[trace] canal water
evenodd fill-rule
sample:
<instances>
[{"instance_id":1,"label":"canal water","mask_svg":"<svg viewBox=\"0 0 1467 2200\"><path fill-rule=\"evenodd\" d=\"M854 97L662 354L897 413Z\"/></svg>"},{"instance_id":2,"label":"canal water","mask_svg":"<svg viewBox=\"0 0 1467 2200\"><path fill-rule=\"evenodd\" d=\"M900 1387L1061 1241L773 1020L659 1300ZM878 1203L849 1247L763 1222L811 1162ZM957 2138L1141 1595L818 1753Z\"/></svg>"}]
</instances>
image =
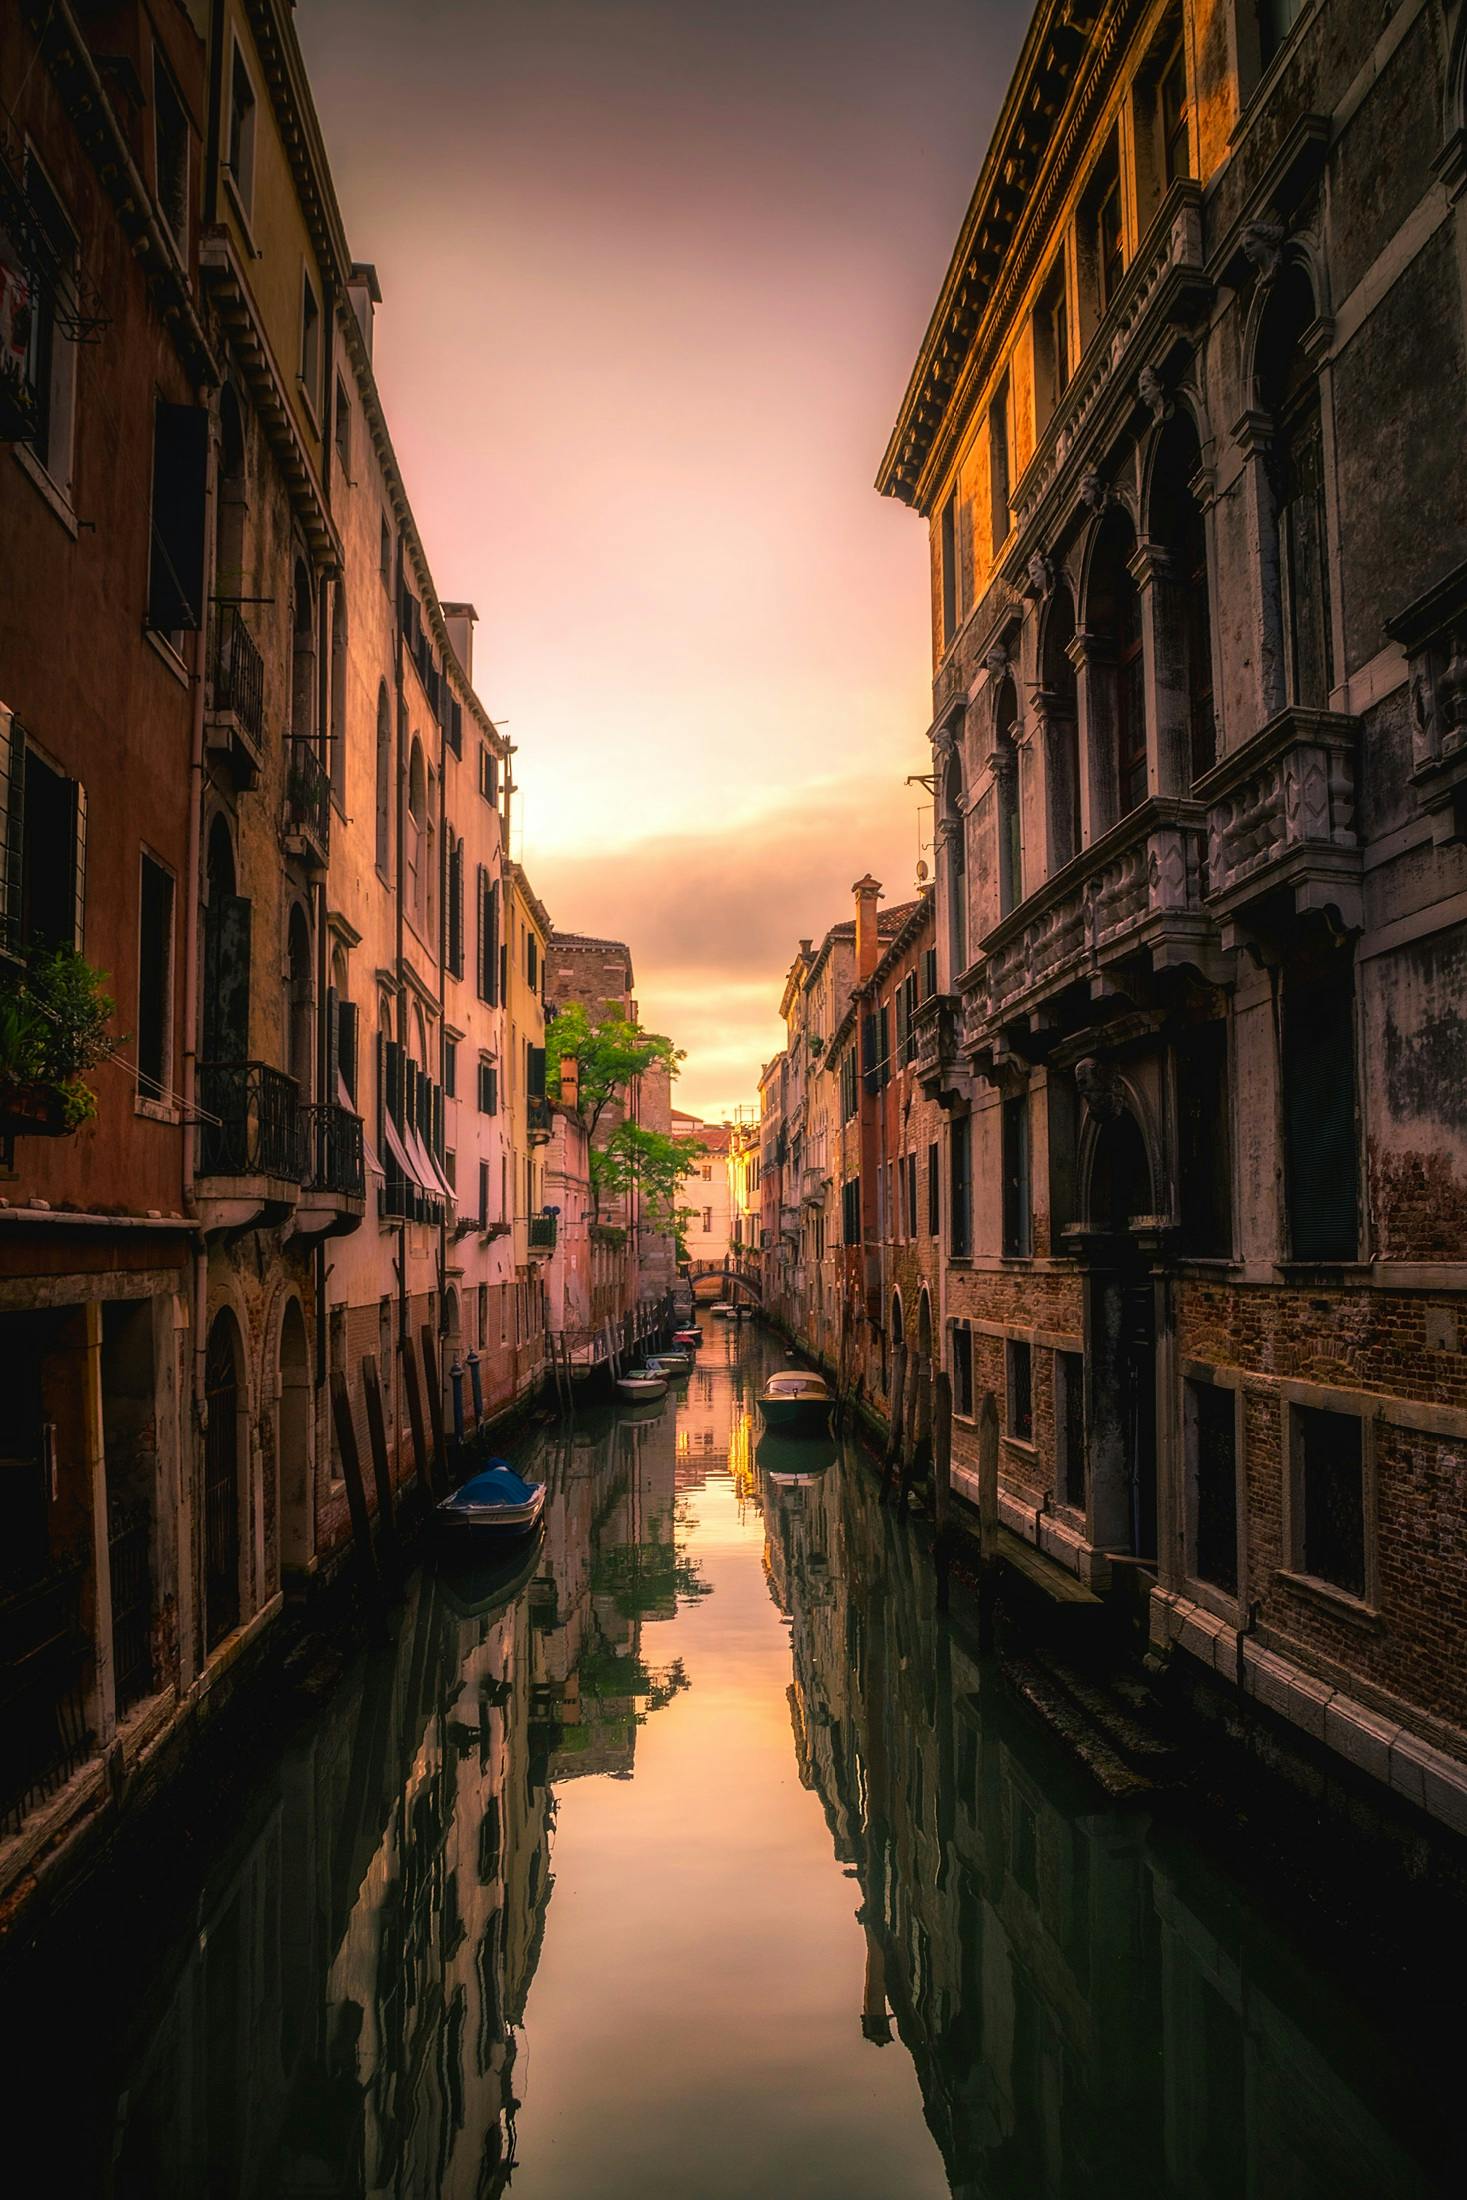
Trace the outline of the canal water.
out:
<instances>
[{"instance_id":1,"label":"canal water","mask_svg":"<svg viewBox=\"0 0 1467 2200\"><path fill-rule=\"evenodd\" d=\"M1308 1959L1284 1922L1146 1810L1112 1808L934 1610L933 1575L916 1536L883 1508L859 1454L759 1437L755 1390L779 1348L763 1335L708 1320L697 1371L661 1407L593 1418L525 1449L552 1487L543 1539L499 1570L418 1577L385 1649L362 1658L224 1822L156 1885L115 1889L116 1933L98 1927L56 1967L54 2001L8 2064L44 2089L7 2118L11 2133L44 2125L47 2191L146 2196L496 2196L512 2184L515 2200L938 2199L943 2195L1417 2196L1448 2189L1443 2091L1408 2039L1400 2003Z\"/></svg>"}]
</instances>

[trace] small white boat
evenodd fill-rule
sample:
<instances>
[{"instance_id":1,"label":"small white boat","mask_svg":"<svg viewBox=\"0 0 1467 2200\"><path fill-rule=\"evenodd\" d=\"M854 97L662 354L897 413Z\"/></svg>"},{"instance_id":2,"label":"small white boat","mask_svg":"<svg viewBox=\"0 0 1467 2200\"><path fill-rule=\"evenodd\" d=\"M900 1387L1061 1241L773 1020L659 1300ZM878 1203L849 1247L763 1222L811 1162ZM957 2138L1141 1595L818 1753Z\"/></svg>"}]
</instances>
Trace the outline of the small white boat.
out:
<instances>
[{"instance_id":1,"label":"small white boat","mask_svg":"<svg viewBox=\"0 0 1467 2200\"><path fill-rule=\"evenodd\" d=\"M714 1318L729 1319L734 1316L736 1309L732 1302L725 1302L721 1301L713 1304L709 1310Z\"/></svg>"},{"instance_id":2,"label":"small white boat","mask_svg":"<svg viewBox=\"0 0 1467 2200\"><path fill-rule=\"evenodd\" d=\"M791 1369L772 1374L761 1390L758 1401L766 1427L785 1435L825 1435L835 1398L823 1377L809 1370Z\"/></svg>"},{"instance_id":3,"label":"small white boat","mask_svg":"<svg viewBox=\"0 0 1467 2200\"><path fill-rule=\"evenodd\" d=\"M647 1370L680 1375L691 1371L692 1363L691 1355L675 1348L656 1352L647 1356L646 1364Z\"/></svg>"},{"instance_id":4,"label":"small white boat","mask_svg":"<svg viewBox=\"0 0 1467 2200\"><path fill-rule=\"evenodd\" d=\"M435 1517L440 1527L459 1537L472 1536L478 1539L526 1535L538 1524L546 1501L546 1484L521 1477L505 1460L493 1460L437 1506Z\"/></svg>"},{"instance_id":5,"label":"small white boat","mask_svg":"<svg viewBox=\"0 0 1467 2200\"><path fill-rule=\"evenodd\" d=\"M616 1378L617 1395L625 1402L635 1404L652 1403L666 1397L669 1385L667 1376L635 1371Z\"/></svg>"},{"instance_id":6,"label":"small white boat","mask_svg":"<svg viewBox=\"0 0 1467 2200\"><path fill-rule=\"evenodd\" d=\"M702 1332L696 1325L673 1330L672 1339L674 1347L694 1351L702 1344Z\"/></svg>"}]
</instances>

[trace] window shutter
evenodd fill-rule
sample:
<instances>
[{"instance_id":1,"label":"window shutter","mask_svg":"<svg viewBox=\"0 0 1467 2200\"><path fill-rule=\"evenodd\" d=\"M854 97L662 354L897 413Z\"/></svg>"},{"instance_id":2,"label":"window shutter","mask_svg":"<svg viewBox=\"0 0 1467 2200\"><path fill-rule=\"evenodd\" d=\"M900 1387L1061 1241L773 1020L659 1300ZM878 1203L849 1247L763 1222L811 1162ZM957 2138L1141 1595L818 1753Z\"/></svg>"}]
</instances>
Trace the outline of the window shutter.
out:
<instances>
[{"instance_id":1,"label":"window shutter","mask_svg":"<svg viewBox=\"0 0 1467 2200\"><path fill-rule=\"evenodd\" d=\"M480 1227L486 1227L488 1220L489 1176L489 1163L481 1159L478 1168L478 1216Z\"/></svg>"},{"instance_id":2,"label":"window shutter","mask_svg":"<svg viewBox=\"0 0 1467 2200\"><path fill-rule=\"evenodd\" d=\"M878 1020L877 1090L884 1090L890 1082L892 1070L890 1037L891 1029L891 1014L889 1004L882 1004Z\"/></svg>"},{"instance_id":3,"label":"window shutter","mask_svg":"<svg viewBox=\"0 0 1467 2200\"><path fill-rule=\"evenodd\" d=\"M546 1073L546 1048L531 1045L527 1051L527 1090L530 1098L540 1100L545 1097Z\"/></svg>"},{"instance_id":4,"label":"window shutter","mask_svg":"<svg viewBox=\"0 0 1467 2200\"><path fill-rule=\"evenodd\" d=\"M156 403L147 624L156 631L198 630L203 623L204 533L208 416L204 407L175 405L160 400Z\"/></svg>"},{"instance_id":5,"label":"window shutter","mask_svg":"<svg viewBox=\"0 0 1467 2200\"><path fill-rule=\"evenodd\" d=\"M860 1028L861 1066L864 1088L868 1095L874 1095L877 1090L877 1026L875 1016L869 1012L862 1015Z\"/></svg>"},{"instance_id":6,"label":"window shutter","mask_svg":"<svg viewBox=\"0 0 1467 2200\"><path fill-rule=\"evenodd\" d=\"M358 1039L359 1025L357 1005L349 1000L339 1000L337 1012L337 1050L339 1074L353 1102L358 1101Z\"/></svg>"},{"instance_id":7,"label":"window shutter","mask_svg":"<svg viewBox=\"0 0 1467 2200\"><path fill-rule=\"evenodd\" d=\"M326 1058L325 1065L324 1098L333 1105L337 1097L337 1081L340 1068L339 1045L339 1000L335 986L328 986L326 994L326 1009L324 1028Z\"/></svg>"}]
</instances>

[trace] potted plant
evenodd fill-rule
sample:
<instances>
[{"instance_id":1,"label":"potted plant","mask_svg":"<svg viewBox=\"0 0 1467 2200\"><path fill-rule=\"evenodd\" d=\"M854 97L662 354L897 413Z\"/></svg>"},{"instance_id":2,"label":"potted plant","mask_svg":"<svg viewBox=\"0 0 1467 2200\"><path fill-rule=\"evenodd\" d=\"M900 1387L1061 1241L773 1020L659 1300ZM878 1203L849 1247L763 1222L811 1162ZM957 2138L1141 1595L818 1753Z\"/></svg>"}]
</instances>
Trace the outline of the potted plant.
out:
<instances>
[{"instance_id":1,"label":"potted plant","mask_svg":"<svg viewBox=\"0 0 1467 2200\"><path fill-rule=\"evenodd\" d=\"M111 1051L108 1028L116 1006L106 989L107 977L72 948L48 948L34 951L23 969L10 971L0 983L0 1137L67 1135L97 1114L97 1098L84 1076Z\"/></svg>"}]
</instances>

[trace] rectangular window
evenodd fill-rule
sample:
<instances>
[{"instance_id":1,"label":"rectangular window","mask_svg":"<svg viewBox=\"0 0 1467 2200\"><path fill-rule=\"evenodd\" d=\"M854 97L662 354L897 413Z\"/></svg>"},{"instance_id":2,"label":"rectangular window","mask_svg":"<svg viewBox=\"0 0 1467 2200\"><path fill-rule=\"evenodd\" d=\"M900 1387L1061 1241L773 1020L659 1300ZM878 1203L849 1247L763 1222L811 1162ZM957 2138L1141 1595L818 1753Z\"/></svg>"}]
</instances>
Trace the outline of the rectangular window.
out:
<instances>
[{"instance_id":1,"label":"rectangular window","mask_svg":"<svg viewBox=\"0 0 1467 2200\"><path fill-rule=\"evenodd\" d=\"M155 403L148 584L147 625L151 630L172 635L198 630L203 622L205 511L208 446L208 414L204 407L171 404L159 399Z\"/></svg>"},{"instance_id":2,"label":"rectangular window","mask_svg":"<svg viewBox=\"0 0 1467 2200\"><path fill-rule=\"evenodd\" d=\"M314 416L319 410L321 382L321 316L320 307L309 273L302 269L300 342L298 369L299 379L308 404Z\"/></svg>"},{"instance_id":3,"label":"rectangular window","mask_svg":"<svg viewBox=\"0 0 1467 2200\"><path fill-rule=\"evenodd\" d=\"M842 1188L842 1243L847 1246L858 1246L861 1241L861 1186L859 1176L846 1181Z\"/></svg>"},{"instance_id":4,"label":"rectangular window","mask_svg":"<svg viewBox=\"0 0 1467 2200\"><path fill-rule=\"evenodd\" d=\"M1180 1031L1176 1049L1176 1088L1178 1136L1178 1185L1182 1249L1198 1257L1226 1257L1232 1251L1227 1026L1221 1018Z\"/></svg>"},{"instance_id":5,"label":"rectangular window","mask_svg":"<svg viewBox=\"0 0 1467 2200\"><path fill-rule=\"evenodd\" d=\"M497 1005L499 997L500 960L498 883L491 881L487 869L480 865L477 874L477 961L476 982L479 997L490 1005Z\"/></svg>"},{"instance_id":6,"label":"rectangular window","mask_svg":"<svg viewBox=\"0 0 1467 2200\"><path fill-rule=\"evenodd\" d=\"M1124 272L1125 265L1121 189L1118 159L1112 148L1096 202L1095 235L1099 314L1103 317L1116 297Z\"/></svg>"},{"instance_id":7,"label":"rectangular window","mask_svg":"<svg viewBox=\"0 0 1467 2200\"><path fill-rule=\"evenodd\" d=\"M954 1258L967 1258L970 1251L971 1117L954 1115L949 1127L950 1187L949 1220L949 1251Z\"/></svg>"},{"instance_id":8,"label":"rectangular window","mask_svg":"<svg viewBox=\"0 0 1467 2200\"><path fill-rule=\"evenodd\" d=\"M481 744L480 757L479 790L484 799L493 806L497 806L499 791L499 777L498 760L492 749L486 744Z\"/></svg>"},{"instance_id":9,"label":"rectangular window","mask_svg":"<svg viewBox=\"0 0 1467 2200\"><path fill-rule=\"evenodd\" d=\"M85 896L86 802L83 785L52 768L28 742L19 721L0 709L0 942L16 952L38 946L82 946Z\"/></svg>"},{"instance_id":10,"label":"rectangular window","mask_svg":"<svg viewBox=\"0 0 1467 2200\"><path fill-rule=\"evenodd\" d=\"M942 637L944 649L950 644L957 631L960 613L959 539L957 492L953 491L942 507L940 526L940 552L942 599Z\"/></svg>"},{"instance_id":11,"label":"rectangular window","mask_svg":"<svg viewBox=\"0 0 1467 2200\"><path fill-rule=\"evenodd\" d=\"M388 522L384 514L380 522L379 565L380 576L385 586L392 588L392 568L393 562L392 537Z\"/></svg>"},{"instance_id":12,"label":"rectangular window","mask_svg":"<svg viewBox=\"0 0 1467 2200\"><path fill-rule=\"evenodd\" d=\"M253 196L256 102L254 90L242 53L236 42L232 55L226 169L246 217L252 213Z\"/></svg>"},{"instance_id":13,"label":"rectangular window","mask_svg":"<svg viewBox=\"0 0 1467 2200\"><path fill-rule=\"evenodd\" d=\"M1027 1092L1005 1100L1002 1104L1003 1252L1008 1257L1029 1257L1032 1253L1032 1199L1030 1154L1029 1098Z\"/></svg>"},{"instance_id":14,"label":"rectangular window","mask_svg":"<svg viewBox=\"0 0 1467 2200\"><path fill-rule=\"evenodd\" d=\"M906 1188L906 1219L907 1235L910 1240L915 1240L918 1235L919 1205L918 1192L918 1157L915 1152L905 1156Z\"/></svg>"},{"instance_id":15,"label":"rectangular window","mask_svg":"<svg viewBox=\"0 0 1467 2200\"><path fill-rule=\"evenodd\" d=\"M351 410L344 383L338 375L335 381L333 416L333 432L335 449L344 476L350 478L350 442Z\"/></svg>"},{"instance_id":16,"label":"rectangular window","mask_svg":"<svg viewBox=\"0 0 1467 2200\"><path fill-rule=\"evenodd\" d=\"M1300 1516L1295 1529L1295 1558L1304 1573L1363 1600L1366 1593L1366 1569L1363 1424L1358 1416L1316 1408L1294 1407L1295 1488Z\"/></svg>"},{"instance_id":17,"label":"rectangular window","mask_svg":"<svg viewBox=\"0 0 1467 2200\"><path fill-rule=\"evenodd\" d=\"M995 557L1010 532L1012 518L1010 501L1011 485L1011 388L1009 375L1005 373L989 405L988 416L990 469L991 531L992 551Z\"/></svg>"},{"instance_id":18,"label":"rectangular window","mask_svg":"<svg viewBox=\"0 0 1467 2200\"><path fill-rule=\"evenodd\" d=\"M444 1174L450 1191L456 1191L456 1152L452 1149L444 1149L443 1164Z\"/></svg>"},{"instance_id":19,"label":"rectangular window","mask_svg":"<svg viewBox=\"0 0 1467 2200\"><path fill-rule=\"evenodd\" d=\"M1036 433L1042 435L1059 404L1070 378L1067 284L1064 251L1060 251L1034 309L1032 322L1035 377Z\"/></svg>"},{"instance_id":20,"label":"rectangular window","mask_svg":"<svg viewBox=\"0 0 1467 2200\"><path fill-rule=\"evenodd\" d=\"M1033 1441L1032 1348L1029 1342L1010 1338L1006 1344L1006 1364L1008 1419L1007 1434L1013 1439L1027 1443Z\"/></svg>"},{"instance_id":21,"label":"rectangular window","mask_svg":"<svg viewBox=\"0 0 1467 2200\"><path fill-rule=\"evenodd\" d=\"M1358 1253L1358 1167L1354 1019L1354 971L1349 949L1332 949L1290 965L1284 976L1283 1068L1286 1164L1291 1254L1297 1260L1354 1260Z\"/></svg>"},{"instance_id":22,"label":"rectangular window","mask_svg":"<svg viewBox=\"0 0 1467 2200\"><path fill-rule=\"evenodd\" d=\"M1257 0L1261 62L1266 66L1280 48L1302 12L1304 0Z\"/></svg>"},{"instance_id":23,"label":"rectangular window","mask_svg":"<svg viewBox=\"0 0 1467 2200\"><path fill-rule=\"evenodd\" d=\"M974 1411L972 1347L971 1329L967 1323L955 1322L950 1325L950 1358L954 1413L966 1419L971 1419Z\"/></svg>"},{"instance_id":24,"label":"rectangular window","mask_svg":"<svg viewBox=\"0 0 1467 2200\"><path fill-rule=\"evenodd\" d=\"M1189 119L1185 63L1182 47L1178 46L1161 69L1158 86L1157 106L1162 172L1166 186L1190 176Z\"/></svg>"},{"instance_id":25,"label":"rectangular window","mask_svg":"<svg viewBox=\"0 0 1467 2200\"><path fill-rule=\"evenodd\" d=\"M1192 1570L1197 1577L1235 1596L1238 1586L1236 1404L1234 1392L1209 1383L1187 1381L1185 1386L1184 1415L1192 1504Z\"/></svg>"},{"instance_id":26,"label":"rectangular window","mask_svg":"<svg viewBox=\"0 0 1467 2200\"><path fill-rule=\"evenodd\" d=\"M839 1069L842 1122L853 1120L857 1112L859 1087L856 1055L854 1045L849 1045L842 1057Z\"/></svg>"},{"instance_id":27,"label":"rectangular window","mask_svg":"<svg viewBox=\"0 0 1467 2200\"><path fill-rule=\"evenodd\" d=\"M172 1037L172 977L174 881L170 872L144 853L140 864L137 1041L138 1097L160 1103L170 1092Z\"/></svg>"},{"instance_id":28,"label":"rectangular window","mask_svg":"<svg viewBox=\"0 0 1467 2200\"><path fill-rule=\"evenodd\" d=\"M1058 1482L1063 1502L1071 1508L1083 1510L1086 1502L1086 1477L1083 1354L1058 1350L1054 1355L1054 1413L1058 1452Z\"/></svg>"},{"instance_id":29,"label":"rectangular window","mask_svg":"<svg viewBox=\"0 0 1467 2200\"><path fill-rule=\"evenodd\" d=\"M359 1018L357 1005L348 999L338 999L336 1003L336 1059L338 1075L352 1104L356 1104L358 1088L358 1042Z\"/></svg>"},{"instance_id":30,"label":"rectangular window","mask_svg":"<svg viewBox=\"0 0 1467 2200\"><path fill-rule=\"evenodd\" d=\"M153 101L155 188L159 209L168 231L180 254L186 256L188 245L189 173L189 122L183 103L161 54L155 48L153 72Z\"/></svg>"},{"instance_id":31,"label":"rectangular window","mask_svg":"<svg viewBox=\"0 0 1467 2200\"><path fill-rule=\"evenodd\" d=\"M446 830L448 850L444 919L445 923L445 960L449 974L457 978L463 976L465 955L463 897L464 845L462 837L453 835L451 829Z\"/></svg>"},{"instance_id":32,"label":"rectangular window","mask_svg":"<svg viewBox=\"0 0 1467 2200\"><path fill-rule=\"evenodd\" d=\"M457 1041L445 1037L443 1044L443 1090L446 1097L456 1099L456 1075Z\"/></svg>"},{"instance_id":33,"label":"rectangular window","mask_svg":"<svg viewBox=\"0 0 1467 2200\"><path fill-rule=\"evenodd\" d=\"M487 1228L489 1221L489 1196L490 1166L487 1160L480 1160L478 1168L478 1222L481 1229Z\"/></svg>"},{"instance_id":34,"label":"rectangular window","mask_svg":"<svg viewBox=\"0 0 1467 2200\"><path fill-rule=\"evenodd\" d=\"M935 1241L941 1237L941 1224L940 1147L935 1141L927 1146L927 1235Z\"/></svg>"},{"instance_id":35,"label":"rectangular window","mask_svg":"<svg viewBox=\"0 0 1467 2200\"><path fill-rule=\"evenodd\" d=\"M921 996L923 1000L932 998L937 993L937 953L935 945L924 950L922 960L922 973Z\"/></svg>"},{"instance_id":36,"label":"rectangular window","mask_svg":"<svg viewBox=\"0 0 1467 2200\"><path fill-rule=\"evenodd\" d=\"M526 969L527 983L532 991L538 990L539 980L539 945L536 935L531 931L526 932Z\"/></svg>"},{"instance_id":37,"label":"rectangular window","mask_svg":"<svg viewBox=\"0 0 1467 2200\"><path fill-rule=\"evenodd\" d=\"M75 292L79 274L78 239L45 175L28 152L25 171L25 194L32 216L43 237L59 281L40 281L28 318L24 374L34 405L34 431L28 439L30 448L59 490L70 493L73 467L76 373L76 343L64 326L57 293Z\"/></svg>"},{"instance_id":38,"label":"rectangular window","mask_svg":"<svg viewBox=\"0 0 1467 2200\"><path fill-rule=\"evenodd\" d=\"M492 1116L498 1113L497 1064L481 1061L478 1070L478 1112Z\"/></svg>"}]
</instances>

